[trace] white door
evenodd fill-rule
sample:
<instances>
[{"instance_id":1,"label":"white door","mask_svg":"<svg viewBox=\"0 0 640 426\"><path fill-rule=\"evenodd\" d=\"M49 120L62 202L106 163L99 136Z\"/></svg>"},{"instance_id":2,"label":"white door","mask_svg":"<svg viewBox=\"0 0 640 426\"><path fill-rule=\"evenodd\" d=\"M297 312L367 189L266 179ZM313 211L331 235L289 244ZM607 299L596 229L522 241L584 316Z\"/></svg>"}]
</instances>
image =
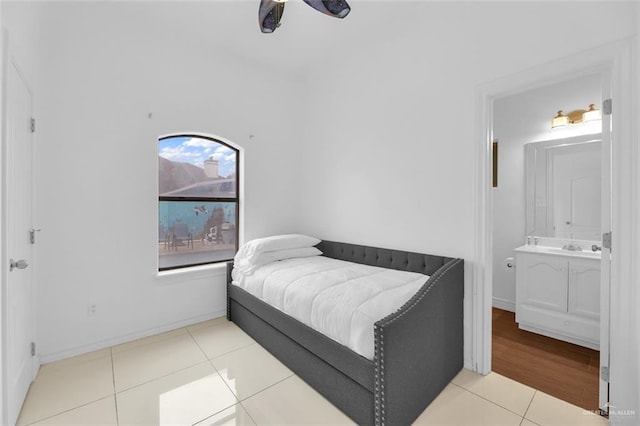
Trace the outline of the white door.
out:
<instances>
[{"instance_id":1,"label":"white door","mask_svg":"<svg viewBox=\"0 0 640 426\"><path fill-rule=\"evenodd\" d=\"M601 260L601 289L600 312L600 367L601 371L599 383L599 408L608 413L609 405L609 381L608 374L610 366L610 297L611 275L611 250L602 243ZM607 113L603 104L602 131L601 162L601 230L603 234L608 233L611 229L612 204L611 199L611 178L612 174L611 165L612 133L612 116ZM611 82L609 73L603 73L603 99L610 99L611 91Z\"/></svg>"},{"instance_id":2,"label":"white door","mask_svg":"<svg viewBox=\"0 0 640 426\"><path fill-rule=\"evenodd\" d=\"M32 100L30 91L15 64L10 61L7 67L6 142L7 192L6 196L7 216L7 252L9 266L7 276L6 300L3 308L6 313L3 340L6 360L5 383L8 423L14 425L33 377L35 369L30 347L34 336L34 305L32 275L32 245L30 241L30 231L32 227L32 144L31 124Z\"/></svg>"}]
</instances>

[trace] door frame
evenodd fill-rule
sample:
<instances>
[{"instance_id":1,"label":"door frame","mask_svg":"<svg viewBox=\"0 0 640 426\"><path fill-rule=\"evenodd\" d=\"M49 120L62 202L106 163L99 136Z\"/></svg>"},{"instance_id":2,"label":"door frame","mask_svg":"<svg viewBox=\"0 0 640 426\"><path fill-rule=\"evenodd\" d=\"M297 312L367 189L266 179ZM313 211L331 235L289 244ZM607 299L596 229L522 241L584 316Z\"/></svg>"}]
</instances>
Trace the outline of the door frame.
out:
<instances>
[{"instance_id":1,"label":"door frame","mask_svg":"<svg viewBox=\"0 0 640 426\"><path fill-rule=\"evenodd\" d=\"M628 327L623 327L632 309L633 304L634 240L640 236L633 219L638 213L634 201L640 185L632 179L638 166L634 151L633 89L634 85L633 79L634 41L629 38L592 49L558 60L547 63L478 87L476 97L476 133L477 137L475 150L476 166L475 217L475 255L476 263L472 276L472 333L471 346L472 367L477 373L488 374L491 370L492 348L492 268L493 226L492 222L493 204L491 194L491 171L493 131L493 105L495 99L560 82L568 78L591 74L609 75L614 115L612 132L615 136L612 157L612 207L611 230L614 236L612 250L614 254L611 265L611 302L610 324L611 328L610 341L612 368L610 377L611 395L616 395L615 389L619 386L619 393L636 388L631 375L625 375L625 371L635 371L634 360L628 358L620 344L628 341Z\"/></svg>"}]
</instances>

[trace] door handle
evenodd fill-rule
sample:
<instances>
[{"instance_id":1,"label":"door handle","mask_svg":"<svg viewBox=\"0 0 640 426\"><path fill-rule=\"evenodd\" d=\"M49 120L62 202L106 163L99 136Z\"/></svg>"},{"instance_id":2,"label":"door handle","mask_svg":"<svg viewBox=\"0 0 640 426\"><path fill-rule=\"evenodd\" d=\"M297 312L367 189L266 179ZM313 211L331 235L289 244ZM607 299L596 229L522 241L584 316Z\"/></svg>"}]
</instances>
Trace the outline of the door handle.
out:
<instances>
[{"instance_id":1,"label":"door handle","mask_svg":"<svg viewBox=\"0 0 640 426\"><path fill-rule=\"evenodd\" d=\"M23 259L16 261L12 259L10 259L10 272L17 268L18 269L24 269L28 267L29 265L27 261Z\"/></svg>"}]
</instances>

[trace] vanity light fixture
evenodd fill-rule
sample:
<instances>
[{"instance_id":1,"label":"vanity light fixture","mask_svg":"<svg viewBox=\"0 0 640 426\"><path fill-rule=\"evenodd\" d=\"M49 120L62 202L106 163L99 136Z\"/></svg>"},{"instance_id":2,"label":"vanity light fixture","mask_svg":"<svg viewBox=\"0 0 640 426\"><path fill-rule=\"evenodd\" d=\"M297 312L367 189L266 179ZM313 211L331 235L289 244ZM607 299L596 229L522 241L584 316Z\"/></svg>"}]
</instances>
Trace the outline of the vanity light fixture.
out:
<instances>
[{"instance_id":1,"label":"vanity light fixture","mask_svg":"<svg viewBox=\"0 0 640 426\"><path fill-rule=\"evenodd\" d=\"M260 3L258 15L260 28L263 33L273 33L280 25L280 21L283 15L286 0L260 0ZM302 0L316 10L332 17L339 18L344 18L350 13L351 9L345 0Z\"/></svg>"},{"instance_id":2,"label":"vanity light fixture","mask_svg":"<svg viewBox=\"0 0 640 426\"><path fill-rule=\"evenodd\" d=\"M556 115L552 120L551 128L565 127L571 124L578 124L601 120L602 118L602 112L596 108L595 104L590 104L587 110L578 110L572 111L565 115L562 110L559 110Z\"/></svg>"}]
</instances>

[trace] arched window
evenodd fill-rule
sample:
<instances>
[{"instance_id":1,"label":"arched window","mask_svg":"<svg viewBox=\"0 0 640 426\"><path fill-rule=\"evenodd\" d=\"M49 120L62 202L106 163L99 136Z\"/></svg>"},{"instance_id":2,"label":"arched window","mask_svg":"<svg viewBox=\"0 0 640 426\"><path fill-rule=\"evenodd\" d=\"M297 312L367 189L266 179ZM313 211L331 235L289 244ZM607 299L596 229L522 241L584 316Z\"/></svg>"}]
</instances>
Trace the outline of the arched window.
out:
<instances>
[{"instance_id":1,"label":"arched window","mask_svg":"<svg viewBox=\"0 0 640 426\"><path fill-rule=\"evenodd\" d=\"M159 189L159 222L158 239L159 271L213 263L231 260L237 251L238 239L238 214L239 210L238 187L238 150L217 139L196 135L182 135L160 138L158 153Z\"/></svg>"}]
</instances>

